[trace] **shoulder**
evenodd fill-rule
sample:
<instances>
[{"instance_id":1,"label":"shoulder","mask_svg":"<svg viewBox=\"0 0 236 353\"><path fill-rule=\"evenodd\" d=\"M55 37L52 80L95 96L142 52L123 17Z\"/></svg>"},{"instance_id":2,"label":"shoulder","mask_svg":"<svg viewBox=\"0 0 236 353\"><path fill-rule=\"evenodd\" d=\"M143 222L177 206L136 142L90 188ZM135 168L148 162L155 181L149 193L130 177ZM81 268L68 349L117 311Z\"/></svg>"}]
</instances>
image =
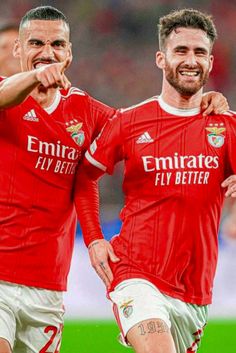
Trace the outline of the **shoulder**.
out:
<instances>
[{"instance_id":1,"label":"shoulder","mask_svg":"<svg viewBox=\"0 0 236 353\"><path fill-rule=\"evenodd\" d=\"M129 126L130 123L133 127L133 125L147 119L149 116L153 117L156 111L158 103L158 96L154 96L139 103L126 108L121 108L117 110L115 117L119 118L120 119L120 123L125 127L125 126Z\"/></svg>"},{"instance_id":2,"label":"shoulder","mask_svg":"<svg viewBox=\"0 0 236 353\"><path fill-rule=\"evenodd\" d=\"M125 115L127 115L135 113L139 113L149 109L150 107L150 109L158 103L158 96L154 96L154 97L149 98L139 103L126 108L122 108L118 110L120 114Z\"/></svg>"},{"instance_id":3,"label":"shoulder","mask_svg":"<svg viewBox=\"0 0 236 353\"><path fill-rule=\"evenodd\" d=\"M83 102L88 105L91 109L96 111L99 113L104 113L104 112L110 116L112 116L115 112L115 108L111 107L104 103L96 99L90 95L85 91L75 87L72 87L68 90L60 90L61 95L62 99L66 100L67 99L72 99L78 101Z\"/></svg>"},{"instance_id":4,"label":"shoulder","mask_svg":"<svg viewBox=\"0 0 236 353\"><path fill-rule=\"evenodd\" d=\"M234 124L235 126L236 122L236 112L231 110L230 110L226 112L221 115L224 119L226 124Z\"/></svg>"},{"instance_id":5,"label":"shoulder","mask_svg":"<svg viewBox=\"0 0 236 353\"><path fill-rule=\"evenodd\" d=\"M228 117L231 118L229 117L235 118L236 116L236 112L231 110L227 110L229 111L223 112L225 113L221 114L227 118Z\"/></svg>"},{"instance_id":6,"label":"shoulder","mask_svg":"<svg viewBox=\"0 0 236 353\"><path fill-rule=\"evenodd\" d=\"M84 97L84 98L88 96L88 94L82 90L78 88L75 87L71 87L67 90L60 90L61 96L62 98L67 99L73 97Z\"/></svg>"}]
</instances>

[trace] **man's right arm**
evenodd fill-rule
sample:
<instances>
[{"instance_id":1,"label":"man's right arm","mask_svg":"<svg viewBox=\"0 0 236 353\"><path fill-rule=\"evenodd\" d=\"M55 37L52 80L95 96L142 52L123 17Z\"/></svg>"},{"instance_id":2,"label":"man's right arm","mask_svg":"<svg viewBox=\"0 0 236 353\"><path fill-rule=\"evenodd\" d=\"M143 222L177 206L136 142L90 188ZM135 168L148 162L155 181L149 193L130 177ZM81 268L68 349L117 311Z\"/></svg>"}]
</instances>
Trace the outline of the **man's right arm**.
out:
<instances>
[{"instance_id":1,"label":"man's right arm","mask_svg":"<svg viewBox=\"0 0 236 353\"><path fill-rule=\"evenodd\" d=\"M37 69L30 71L19 73L12 76L3 80L0 84L0 109L11 107L19 104L24 101L27 97L38 85L42 85L46 89L60 87L64 89L69 88L70 84L64 73L64 72L70 63L67 58L64 62L47 65L41 67Z\"/></svg>"},{"instance_id":2,"label":"man's right arm","mask_svg":"<svg viewBox=\"0 0 236 353\"><path fill-rule=\"evenodd\" d=\"M116 117L108 121L100 135L94 141L86 153L82 163L78 169L75 190L75 204L85 243L88 247L90 259L92 265L107 287L109 288L113 280L113 275L109 263L110 262L114 263L119 261L110 243L104 239L99 222L99 202L97 189L95 182L106 172L111 174L116 163L123 158L122 151L122 140L120 132L120 119Z\"/></svg>"},{"instance_id":3,"label":"man's right arm","mask_svg":"<svg viewBox=\"0 0 236 353\"><path fill-rule=\"evenodd\" d=\"M99 276L103 281L107 288L109 288L113 280L113 275L108 261L115 262L119 261L119 259L115 254L111 245L108 241L104 239L100 225L99 216L99 203L98 188L96 180L103 174L103 172L88 162L84 161L83 165L78 169L74 198L76 208L79 222L81 227L85 244L88 248L91 264Z\"/></svg>"},{"instance_id":4,"label":"man's right arm","mask_svg":"<svg viewBox=\"0 0 236 353\"><path fill-rule=\"evenodd\" d=\"M14 106L19 104L24 101L26 97L30 94L33 89L39 85L39 81L36 78L36 70L31 71L19 73L7 78L0 83L0 108L2 109Z\"/></svg>"}]
</instances>

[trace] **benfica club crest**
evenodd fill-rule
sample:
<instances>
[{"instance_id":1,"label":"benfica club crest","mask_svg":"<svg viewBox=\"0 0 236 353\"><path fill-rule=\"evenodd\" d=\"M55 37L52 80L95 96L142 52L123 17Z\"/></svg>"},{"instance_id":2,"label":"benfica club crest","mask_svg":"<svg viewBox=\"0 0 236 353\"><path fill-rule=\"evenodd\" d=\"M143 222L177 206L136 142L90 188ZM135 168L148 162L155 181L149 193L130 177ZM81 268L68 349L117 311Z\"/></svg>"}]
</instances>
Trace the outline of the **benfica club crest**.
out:
<instances>
[{"instance_id":1,"label":"benfica club crest","mask_svg":"<svg viewBox=\"0 0 236 353\"><path fill-rule=\"evenodd\" d=\"M83 130L81 130L83 123L77 123L79 122L75 119L71 121L66 123L67 128L66 129L70 134L73 139L76 143L78 145L81 147L83 144L85 140L85 135Z\"/></svg>"},{"instance_id":2,"label":"benfica club crest","mask_svg":"<svg viewBox=\"0 0 236 353\"><path fill-rule=\"evenodd\" d=\"M133 301L134 300L129 300L131 301L128 301L121 305L120 308L123 309L123 314L125 318L127 318L131 316L133 312L133 307L134 306L130 305Z\"/></svg>"},{"instance_id":3,"label":"benfica club crest","mask_svg":"<svg viewBox=\"0 0 236 353\"><path fill-rule=\"evenodd\" d=\"M217 148L222 147L224 143L225 137L225 136L221 134L226 130L225 127L221 127L213 126L212 127L208 127L205 129L211 133L207 135L208 137L208 141L212 146Z\"/></svg>"}]
</instances>

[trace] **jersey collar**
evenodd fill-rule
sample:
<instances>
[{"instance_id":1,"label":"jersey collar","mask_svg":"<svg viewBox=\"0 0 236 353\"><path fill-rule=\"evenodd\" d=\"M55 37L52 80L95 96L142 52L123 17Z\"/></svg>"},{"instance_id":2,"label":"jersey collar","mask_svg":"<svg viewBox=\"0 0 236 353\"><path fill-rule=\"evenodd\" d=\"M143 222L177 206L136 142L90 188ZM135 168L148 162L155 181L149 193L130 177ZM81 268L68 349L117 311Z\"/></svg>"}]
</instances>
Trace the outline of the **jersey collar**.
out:
<instances>
[{"instance_id":1,"label":"jersey collar","mask_svg":"<svg viewBox=\"0 0 236 353\"><path fill-rule=\"evenodd\" d=\"M194 116L199 114L200 112L200 106L199 108L185 109L176 108L165 103L162 97L163 96L159 96L158 98L158 102L159 102L161 108L168 113L173 115L180 116Z\"/></svg>"},{"instance_id":2,"label":"jersey collar","mask_svg":"<svg viewBox=\"0 0 236 353\"><path fill-rule=\"evenodd\" d=\"M59 90L57 90L56 93L55 98L53 102L49 107L43 109L49 114L51 114L55 111L59 104L61 99L61 95Z\"/></svg>"}]
</instances>

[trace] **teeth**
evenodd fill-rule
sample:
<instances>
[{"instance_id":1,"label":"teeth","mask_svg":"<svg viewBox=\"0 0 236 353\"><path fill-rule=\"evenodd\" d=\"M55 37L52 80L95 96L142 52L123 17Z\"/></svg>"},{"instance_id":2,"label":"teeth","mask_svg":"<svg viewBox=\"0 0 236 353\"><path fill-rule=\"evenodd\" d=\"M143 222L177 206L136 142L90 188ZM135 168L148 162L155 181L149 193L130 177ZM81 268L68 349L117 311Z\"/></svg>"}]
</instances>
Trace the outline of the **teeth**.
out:
<instances>
[{"instance_id":1,"label":"teeth","mask_svg":"<svg viewBox=\"0 0 236 353\"><path fill-rule=\"evenodd\" d=\"M199 74L196 72L181 72L181 75L192 76L196 76Z\"/></svg>"},{"instance_id":2,"label":"teeth","mask_svg":"<svg viewBox=\"0 0 236 353\"><path fill-rule=\"evenodd\" d=\"M33 66L36 68L43 67L43 66L47 66L49 64L45 63L39 63L41 62L37 63Z\"/></svg>"}]
</instances>

